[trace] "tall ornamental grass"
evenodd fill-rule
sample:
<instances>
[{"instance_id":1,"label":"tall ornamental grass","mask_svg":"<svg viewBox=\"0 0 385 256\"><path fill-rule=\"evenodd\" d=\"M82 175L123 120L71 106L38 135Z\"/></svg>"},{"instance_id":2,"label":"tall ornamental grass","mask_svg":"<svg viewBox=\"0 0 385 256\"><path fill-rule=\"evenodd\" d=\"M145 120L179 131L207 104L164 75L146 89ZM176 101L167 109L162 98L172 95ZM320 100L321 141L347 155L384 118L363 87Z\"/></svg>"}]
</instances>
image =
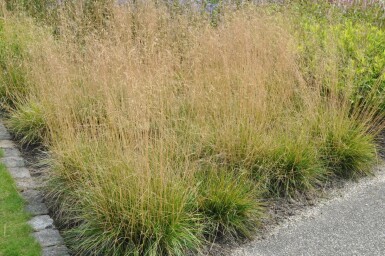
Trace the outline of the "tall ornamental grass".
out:
<instances>
[{"instance_id":1,"label":"tall ornamental grass","mask_svg":"<svg viewBox=\"0 0 385 256\"><path fill-rule=\"evenodd\" d=\"M355 62L360 56L350 49L336 31L345 31L367 56L376 56L364 42L355 42L355 36L363 31L363 27L354 23L332 21L319 18L320 26L294 3L284 10L278 5L259 7L247 4L228 9L223 6L214 25L211 15L156 2L137 2L133 5L117 6L109 2L97 4L79 1L71 2L57 8L54 21L36 22L21 12L4 10L0 28L1 102L7 116L10 129L24 144L37 144L52 153L49 187L49 199L71 251L80 255L185 255L189 252L199 252L208 242L226 239L251 238L258 227L268 198L293 197L316 190L333 177L357 177L369 173L376 160L375 136L383 129L382 94L377 90L383 82L370 71L371 64ZM381 27L375 27L375 36L381 36ZM371 86L362 88L362 83L367 80Z\"/></svg>"}]
</instances>

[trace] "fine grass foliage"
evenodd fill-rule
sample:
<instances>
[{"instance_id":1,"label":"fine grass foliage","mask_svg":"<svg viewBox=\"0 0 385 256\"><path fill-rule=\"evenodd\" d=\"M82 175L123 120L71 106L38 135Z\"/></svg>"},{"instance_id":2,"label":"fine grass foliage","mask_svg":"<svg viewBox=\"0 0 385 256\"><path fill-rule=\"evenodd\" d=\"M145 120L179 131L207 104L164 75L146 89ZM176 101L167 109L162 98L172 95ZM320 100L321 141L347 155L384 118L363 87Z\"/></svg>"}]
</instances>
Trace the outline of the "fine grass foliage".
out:
<instances>
[{"instance_id":1,"label":"fine grass foliage","mask_svg":"<svg viewBox=\"0 0 385 256\"><path fill-rule=\"evenodd\" d=\"M199 174L199 196L198 203L199 210L203 215L205 219L206 233L209 238L215 240L216 237L228 237L232 238L247 237L249 238L253 236L255 231L258 226L260 217L263 215L263 207L259 199L259 192L253 182L249 178L245 177L246 173L234 173L230 171L218 170L208 170Z\"/></svg>"},{"instance_id":2,"label":"fine grass foliage","mask_svg":"<svg viewBox=\"0 0 385 256\"><path fill-rule=\"evenodd\" d=\"M371 174L373 165L376 163L377 153L373 135L367 134L361 124L345 118L333 117L330 121L324 128L323 132L322 143L320 146L321 156L321 160L327 169L337 176L345 178L356 178L360 176Z\"/></svg>"},{"instance_id":3,"label":"fine grass foliage","mask_svg":"<svg viewBox=\"0 0 385 256\"><path fill-rule=\"evenodd\" d=\"M282 138L277 141L277 145L273 146L271 150L262 155L261 163L257 168L255 172L256 176L266 180L267 190L272 194L278 196L294 196L298 193L305 192L312 190L319 185L325 178L326 172L320 163L317 150L313 144L312 146L312 137L304 138L297 137L299 138Z\"/></svg>"},{"instance_id":4,"label":"fine grass foliage","mask_svg":"<svg viewBox=\"0 0 385 256\"><path fill-rule=\"evenodd\" d=\"M31 101L26 103L19 106L14 110L10 113L10 117L7 121L7 125L10 131L19 139L22 144L27 145L31 145L41 143L46 139L47 133L47 127L46 125L43 107L38 103Z\"/></svg>"},{"instance_id":5,"label":"fine grass foliage","mask_svg":"<svg viewBox=\"0 0 385 256\"><path fill-rule=\"evenodd\" d=\"M67 243L75 255L184 255L198 252L210 240L249 238L258 227L265 206L259 202L278 197L293 197L316 190L328 179L336 176L351 177L367 173L376 159L374 138L384 126L380 100L371 99L382 99L383 29L379 23L371 23L369 30L358 22L358 18L329 3L306 4L294 1L285 5L259 6L248 4L227 7L223 2L214 16L191 9L175 8L158 1L137 1L133 4L116 5L111 1L78 1L62 5L56 11L55 21L36 22L16 9L12 12L4 11L0 36L1 92L3 107L9 111L8 127L26 144L40 142L47 146L53 158L49 184L50 205L58 218Z\"/></svg>"},{"instance_id":6,"label":"fine grass foliage","mask_svg":"<svg viewBox=\"0 0 385 256\"><path fill-rule=\"evenodd\" d=\"M0 106L3 112L8 112L15 108L19 104L25 101L33 87L32 81L27 78L28 69L25 64L28 59L28 47L42 42L39 40L44 40L44 34L48 34L46 30L34 25L32 19L27 17L23 13L17 14L6 13L0 16L0 99Z\"/></svg>"},{"instance_id":7,"label":"fine grass foliage","mask_svg":"<svg viewBox=\"0 0 385 256\"><path fill-rule=\"evenodd\" d=\"M0 66L1 70L0 77L0 100L2 109L7 110L15 106L15 103L19 97L23 97L27 93L25 85L26 80L24 71L22 67L23 50L23 39L18 36L18 33L24 33L18 29L16 23L10 26L6 26L4 21L0 19ZM10 31L10 27L14 27L15 31Z\"/></svg>"},{"instance_id":8,"label":"fine grass foliage","mask_svg":"<svg viewBox=\"0 0 385 256\"><path fill-rule=\"evenodd\" d=\"M203 242L203 230L202 217L197 208L197 193L187 181L180 177L172 175L167 170L151 169L156 167L142 166L139 174L131 164L114 160L118 156L112 157L111 153L116 151L111 148L104 148L105 142L99 141L90 145L79 142L80 147L76 147L71 150L65 149L55 169L63 180L52 180L51 187L52 198L56 198L57 212L62 215L61 221L63 226L69 225L73 226L65 232L65 237L70 243L70 248L80 253L87 253L109 255L185 255L186 250L195 251ZM67 183L71 183L74 187L68 188ZM158 162L148 162L150 166ZM122 156L129 152L122 152ZM87 188L83 189L86 182ZM156 157L151 161L157 161Z\"/></svg>"}]
</instances>

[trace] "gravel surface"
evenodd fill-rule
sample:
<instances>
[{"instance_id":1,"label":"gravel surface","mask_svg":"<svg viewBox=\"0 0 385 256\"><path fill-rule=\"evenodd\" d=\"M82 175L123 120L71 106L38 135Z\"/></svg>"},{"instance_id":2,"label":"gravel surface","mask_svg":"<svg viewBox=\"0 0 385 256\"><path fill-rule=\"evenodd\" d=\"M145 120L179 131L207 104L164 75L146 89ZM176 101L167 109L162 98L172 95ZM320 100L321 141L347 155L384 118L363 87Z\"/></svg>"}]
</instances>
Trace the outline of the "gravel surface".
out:
<instances>
[{"instance_id":1,"label":"gravel surface","mask_svg":"<svg viewBox=\"0 0 385 256\"><path fill-rule=\"evenodd\" d=\"M278 256L283 255L287 256L292 255L368 255L372 256L379 255L385 255L385 166L381 166L375 174L375 177L368 177L360 180L358 183L350 182L343 188L332 192L331 199L325 200L318 203L313 207L307 209L300 214L289 218L284 222L272 230L266 238L253 241L235 250L230 254L233 256L266 256L271 255Z\"/></svg>"}]
</instances>

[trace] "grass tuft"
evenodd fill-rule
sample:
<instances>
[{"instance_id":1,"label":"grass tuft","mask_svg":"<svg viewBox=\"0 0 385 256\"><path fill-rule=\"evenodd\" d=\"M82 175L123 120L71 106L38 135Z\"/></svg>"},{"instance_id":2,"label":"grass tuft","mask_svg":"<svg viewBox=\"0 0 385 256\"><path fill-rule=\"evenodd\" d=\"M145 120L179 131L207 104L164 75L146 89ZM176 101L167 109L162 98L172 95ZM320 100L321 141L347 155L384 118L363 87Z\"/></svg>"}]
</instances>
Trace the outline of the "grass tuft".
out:
<instances>
[{"instance_id":1,"label":"grass tuft","mask_svg":"<svg viewBox=\"0 0 385 256\"><path fill-rule=\"evenodd\" d=\"M113 0L67 2L62 5L52 5L45 11L47 0L34 0L11 12L4 10L4 19L0 20L0 94L3 107L11 113L8 123L12 131L26 144L42 142L54 156L50 191L68 243L76 255L183 255L200 250L206 239L251 237L258 224L262 212L261 197L293 197L317 188L325 180L336 175L346 177L367 173L376 157L373 137L385 127L381 103L384 91L383 74L385 45L384 28L364 15L364 23L353 13L326 2L290 1L283 5L222 5L210 15L179 5L174 7L161 1L135 1L131 4L117 6ZM35 12L55 14L51 18L40 18ZM39 23L22 13L22 9L37 18Z\"/></svg>"},{"instance_id":2,"label":"grass tuft","mask_svg":"<svg viewBox=\"0 0 385 256\"><path fill-rule=\"evenodd\" d=\"M25 104L19 106L12 112L11 112L9 120L8 119L7 124L11 132L19 139L21 143L27 145L31 145L41 143L46 140L47 132L47 128L46 119L44 115L44 111L41 105L35 102L30 101Z\"/></svg>"},{"instance_id":3,"label":"grass tuft","mask_svg":"<svg viewBox=\"0 0 385 256\"><path fill-rule=\"evenodd\" d=\"M258 191L250 179L246 178L244 174L237 174L228 171L220 170L208 170L199 175L200 184L199 189L199 210L205 218L206 233L211 240L215 240L216 237L235 238L243 237L251 238L258 226L260 218L263 214L263 207L258 196Z\"/></svg>"},{"instance_id":4,"label":"grass tuft","mask_svg":"<svg viewBox=\"0 0 385 256\"><path fill-rule=\"evenodd\" d=\"M255 173L257 178L264 180L268 191L275 196L294 196L298 193L308 192L313 189L322 182L326 175L326 171L320 164L317 151L312 142L310 136L306 140L302 139L285 138L278 140L278 144L274 146L262 156L261 162L254 173Z\"/></svg>"},{"instance_id":5,"label":"grass tuft","mask_svg":"<svg viewBox=\"0 0 385 256\"><path fill-rule=\"evenodd\" d=\"M186 251L196 251L203 243L203 232L202 217L197 208L197 194L188 183L179 177L163 177L154 171L148 170L153 175L149 176L135 174L135 170L129 164L115 161L108 149L100 141L92 146L81 144L72 150L67 149L59 159L55 176L62 179L53 179L50 186L52 198L56 198L56 212L61 215L62 226L67 229L64 235L72 250L81 254L114 255L185 255ZM145 179L147 186L142 186ZM70 189L67 184L73 184Z\"/></svg>"},{"instance_id":6,"label":"grass tuft","mask_svg":"<svg viewBox=\"0 0 385 256\"><path fill-rule=\"evenodd\" d=\"M377 151L373 136L366 133L362 126L350 120L343 119L336 122L330 122L325 131L321 147L321 160L326 167L333 173L338 176L344 178L356 178L360 176L371 174L373 165L376 163L377 157Z\"/></svg>"}]
</instances>

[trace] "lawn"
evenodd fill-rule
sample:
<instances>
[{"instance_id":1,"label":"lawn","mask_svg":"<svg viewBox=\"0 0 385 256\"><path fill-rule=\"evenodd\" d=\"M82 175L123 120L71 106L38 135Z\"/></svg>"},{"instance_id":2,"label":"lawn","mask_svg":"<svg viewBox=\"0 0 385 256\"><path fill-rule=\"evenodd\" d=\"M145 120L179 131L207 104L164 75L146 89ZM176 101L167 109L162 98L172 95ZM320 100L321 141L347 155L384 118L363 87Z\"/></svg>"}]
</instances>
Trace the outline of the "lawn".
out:
<instances>
[{"instance_id":1,"label":"lawn","mask_svg":"<svg viewBox=\"0 0 385 256\"><path fill-rule=\"evenodd\" d=\"M41 250L39 245L31 235L32 229L27 223L29 216L24 210L25 202L18 193L14 181L2 163L0 166L0 230L1 228L0 237L0 256L37 256L41 255Z\"/></svg>"}]
</instances>

